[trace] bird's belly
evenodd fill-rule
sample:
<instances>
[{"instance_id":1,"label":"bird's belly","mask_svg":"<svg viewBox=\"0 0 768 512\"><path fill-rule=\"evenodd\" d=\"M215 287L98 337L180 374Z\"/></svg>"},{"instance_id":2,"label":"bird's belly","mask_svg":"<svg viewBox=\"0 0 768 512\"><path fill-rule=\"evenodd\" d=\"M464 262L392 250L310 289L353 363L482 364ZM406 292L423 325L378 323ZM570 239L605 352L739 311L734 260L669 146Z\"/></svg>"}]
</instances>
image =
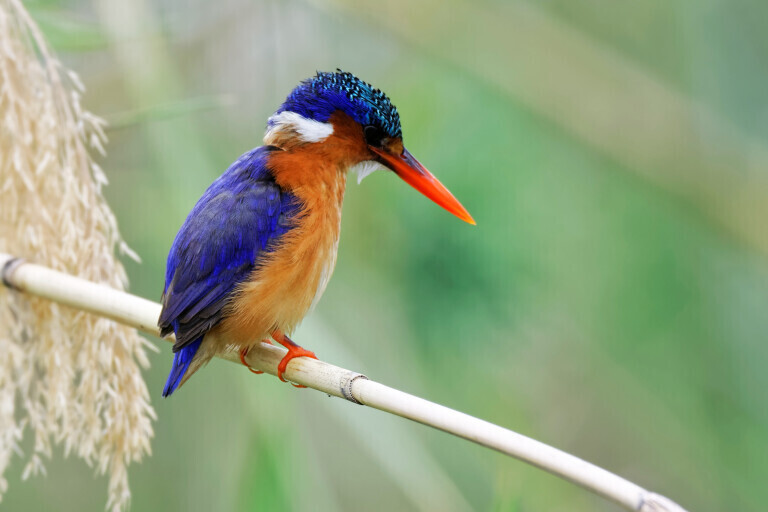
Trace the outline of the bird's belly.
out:
<instances>
[{"instance_id":1,"label":"bird's belly","mask_svg":"<svg viewBox=\"0 0 768 512\"><path fill-rule=\"evenodd\" d=\"M328 254L324 259L324 263L321 264L321 269L314 295L308 311L312 311L315 307L324 293L326 288L335 268L338 246L338 237L328 250Z\"/></svg>"},{"instance_id":2,"label":"bird's belly","mask_svg":"<svg viewBox=\"0 0 768 512\"><path fill-rule=\"evenodd\" d=\"M267 337L276 329L290 334L305 315L317 302L324 291L334 269L338 244L338 230L304 230L297 229L291 232L284 244L268 256L264 264L252 273L248 281L241 285L229 305L219 328L224 342L238 346L249 345Z\"/></svg>"}]
</instances>

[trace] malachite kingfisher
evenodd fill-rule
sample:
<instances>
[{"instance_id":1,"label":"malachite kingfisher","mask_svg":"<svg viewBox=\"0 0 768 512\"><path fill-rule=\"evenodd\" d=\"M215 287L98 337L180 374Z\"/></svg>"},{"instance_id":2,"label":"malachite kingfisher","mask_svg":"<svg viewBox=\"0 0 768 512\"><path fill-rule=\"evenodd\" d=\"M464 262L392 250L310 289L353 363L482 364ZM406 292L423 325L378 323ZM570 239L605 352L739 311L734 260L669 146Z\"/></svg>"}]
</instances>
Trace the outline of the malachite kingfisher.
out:
<instances>
[{"instance_id":1,"label":"malachite kingfisher","mask_svg":"<svg viewBox=\"0 0 768 512\"><path fill-rule=\"evenodd\" d=\"M332 274L336 260L347 171L356 171L360 180L379 168L389 169L433 201L466 222L475 223L465 207L404 147L399 114L387 95L351 74L339 70L321 73L300 83L268 121L263 145L242 155L202 195L176 235L168 257L159 327L163 336L175 332L174 359L162 396L170 395L216 354L237 350L244 365L248 348L271 338L289 349L277 368L281 380L291 358L316 356L293 342L288 336L321 297Z\"/></svg>"}]
</instances>

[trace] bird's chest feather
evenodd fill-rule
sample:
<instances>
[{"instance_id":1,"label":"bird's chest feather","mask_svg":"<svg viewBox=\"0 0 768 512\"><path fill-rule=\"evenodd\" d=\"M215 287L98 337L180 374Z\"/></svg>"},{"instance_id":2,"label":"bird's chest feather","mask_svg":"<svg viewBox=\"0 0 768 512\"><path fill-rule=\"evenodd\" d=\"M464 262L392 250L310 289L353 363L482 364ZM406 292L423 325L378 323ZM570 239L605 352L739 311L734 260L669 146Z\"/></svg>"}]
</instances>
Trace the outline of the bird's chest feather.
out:
<instances>
[{"instance_id":1,"label":"bird's chest feather","mask_svg":"<svg viewBox=\"0 0 768 512\"><path fill-rule=\"evenodd\" d=\"M278 245L252 273L247 281L238 288L221 325L228 337L241 344L257 341L276 329L290 333L323 294L335 266L340 231L341 209L345 185L345 175L337 172L331 179L315 181L312 186L296 187L292 191L304 204L295 221L295 227L285 234Z\"/></svg>"}]
</instances>

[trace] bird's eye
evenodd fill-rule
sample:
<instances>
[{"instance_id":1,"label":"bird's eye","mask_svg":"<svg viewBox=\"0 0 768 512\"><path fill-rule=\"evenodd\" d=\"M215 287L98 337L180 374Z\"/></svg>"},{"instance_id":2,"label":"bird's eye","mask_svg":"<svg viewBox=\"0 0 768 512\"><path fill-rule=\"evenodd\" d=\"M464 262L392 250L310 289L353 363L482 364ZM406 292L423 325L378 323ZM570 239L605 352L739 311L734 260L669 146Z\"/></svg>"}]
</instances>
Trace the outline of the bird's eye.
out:
<instances>
[{"instance_id":1,"label":"bird's eye","mask_svg":"<svg viewBox=\"0 0 768 512\"><path fill-rule=\"evenodd\" d=\"M363 128L365 138L368 145L376 147L381 147L384 135L381 129L373 125L368 125Z\"/></svg>"}]
</instances>

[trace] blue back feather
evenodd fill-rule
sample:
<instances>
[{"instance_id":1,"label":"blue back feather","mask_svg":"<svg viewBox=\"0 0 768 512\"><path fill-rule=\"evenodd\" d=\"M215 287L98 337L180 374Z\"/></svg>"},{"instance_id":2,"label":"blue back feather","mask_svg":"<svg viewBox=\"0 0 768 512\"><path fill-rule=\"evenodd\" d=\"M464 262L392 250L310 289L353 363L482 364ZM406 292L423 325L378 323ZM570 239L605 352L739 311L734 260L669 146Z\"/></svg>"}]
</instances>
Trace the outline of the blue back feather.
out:
<instances>
[{"instance_id":1,"label":"blue back feather","mask_svg":"<svg viewBox=\"0 0 768 512\"><path fill-rule=\"evenodd\" d=\"M172 368L162 395L167 397L178 387L205 335L222 317L223 309L237 285L245 280L259 263L261 257L275 248L280 237L292 228L292 222L301 206L297 198L277 185L267 165L270 148L260 147L243 155L208 188L188 216L174 240L168 257L162 310L159 321L162 336L175 331L174 358Z\"/></svg>"}]
</instances>

